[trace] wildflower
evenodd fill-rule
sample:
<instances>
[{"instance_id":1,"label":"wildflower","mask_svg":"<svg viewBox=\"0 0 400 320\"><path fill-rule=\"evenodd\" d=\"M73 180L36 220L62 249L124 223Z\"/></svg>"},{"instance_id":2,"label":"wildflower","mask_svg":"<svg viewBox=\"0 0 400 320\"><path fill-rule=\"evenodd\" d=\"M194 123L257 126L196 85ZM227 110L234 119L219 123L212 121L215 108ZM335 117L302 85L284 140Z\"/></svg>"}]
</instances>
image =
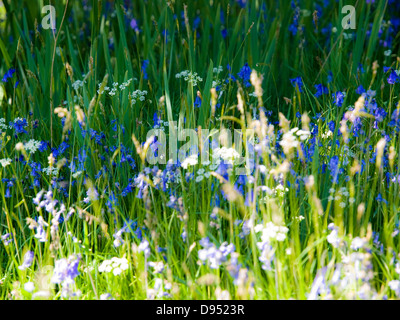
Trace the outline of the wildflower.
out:
<instances>
[{"instance_id":1,"label":"wildflower","mask_svg":"<svg viewBox=\"0 0 400 320\"><path fill-rule=\"evenodd\" d=\"M341 240L338 236L338 229L339 228L335 227L333 223L332 223L328 225L328 229L332 230L331 231L331 232L327 237L327 241L335 248L337 248L340 244Z\"/></svg>"},{"instance_id":2,"label":"wildflower","mask_svg":"<svg viewBox=\"0 0 400 320\"><path fill-rule=\"evenodd\" d=\"M357 250L363 248L365 246L366 242L365 240L359 237L357 237L353 239L350 247L351 247L352 250Z\"/></svg>"},{"instance_id":3,"label":"wildflower","mask_svg":"<svg viewBox=\"0 0 400 320\"><path fill-rule=\"evenodd\" d=\"M181 162L181 167L185 169L187 169L188 166L193 166L197 164L198 162L198 156L195 154L193 154L188 157Z\"/></svg>"},{"instance_id":4,"label":"wildflower","mask_svg":"<svg viewBox=\"0 0 400 320\"><path fill-rule=\"evenodd\" d=\"M130 22L130 26L132 30L133 29L135 32L139 32L138 23L137 25L137 20L133 18L132 19Z\"/></svg>"},{"instance_id":5,"label":"wildflower","mask_svg":"<svg viewBox=\"0 0 400 320\"><path fill-rule=\"evenodd\" d=\"M192 84L193 88L195 85L196 87L198 82L202 82L204 80L200 77L199 77L197 73L186 70L175 75L175 76L177 79L182 78L186 81Z\"/></svg>"},{"instance_id":6,"label":"wildflower","mask_svg":"<svg viewBox=\"0 0 400 320\"><path fill-rule=\"evenodd\" d=\"M32 282L28 282L24 284L24 290L30 293L32 293L34 291L35 287L34 283Z\"/></svg>"},{"instance_id":7,"label":"wildflower","mask_svg":"<svg viewBox=\"0 0 400 320\"><path fill-rule=\"evenodd\" d=\"M391 289L391 290L395 291L396 296L400 297L400 281L398 280L393 280L388 283L388 284Z\"/></svg>"},{"instance_id":8,"label":"wildflower","mask_svg":"<svg viewBox=\"0 0 400 320\"><path fill-rule=\"evenodd\" d=\"M142 66L141 70L144 76L144 79L148 79L148 76L147 71L146 71L149 64L149 60L143 60Z\"/></svg>"},{"instance_id":9,"label":"wildflower","mask_svg":"<svg viewBox=\"0 0 400 320\"><path fill-rule=\"evenodd\" d=\"M33 261L34 257L34 253L31 251L27 251L24 256L24 260L22 265L17 268L20 270L24 270L30 267Z\"/></svg>"},{"instance_id":10,"label":"wildflower","mask_svg":"<svg viewBox=\"0 0 400 320\"><path fill-rule=\"evenodd\" d=\"M398 74L393 70L391 70L391 72L388 78L387 79L388 84L392 84L392 85L398 82L400 82L400 78Z\"/></svg>"},{"instance_id":11,"label":"wildflower","mask_svg":"<svg viewBox=\"0 0 400 320\"><path fill-rule=\"evenodd\" d=\"M146 258L148 258L150 255L150 249L149 242L147 240L143 240L140 244L138 248L139 252L144 252Z\"/></svg>"},{"instance_id":12,"label":"wildflower","mask_svg":"<svg viewBox=\"0 0 400 320\"><path fill-rule=\"evenodd\" d=\"M100 295L100 300L115 300L110 293L105 293L103 294Z\"/></svg>"},{"instance_id":13,"label":"wildflower","mask_svg":"<svg viewBox=\"0 0 400 320\"><path fill-rule=\"evenodd\" d=\"M214 159L218 159L221 158L225 163L233 165L235 160L239 158L240 158L240 156L238 152L233 148L229 148L224 147L220 148L217 148L213 149L213 157Z\"/></svg>"},{"instance_id":14,"label":"wildflower","mask_svg":"<svg viewBox=\"0 0 400 320\"><path fill-rule=\"evenodd\" d=\"M8 82L8 80L12 78L14 73L15 73L16 70L14 68L10 68L5 74L2 79L3 82Z\"/></svg>"},{"instance_id":15,"label":"wildflower","mask_svg":"<svg viewBox=\"0 0 400 320\"><path fill-rule=\"evenodd\" d=\"M80 256L71 256L67 259L63 258L55 262L54 272L50 282L62 285L62 297L66 297L72 293L72 286L75 282L75 278L79 275L78 268L80 260Z\"/></svg>"},{"instance_id":16,"label":"wildflower","mask_svg":"<svg viewBox=\"0 0 400 320\"><path fill-rule=\"evenodd\" d=\"M144 101L147 94L148 93L147 90L142 90L144 91L138 90L136 90L132 92L132 93L133 94L129 93L129 98L131 102L131 106L132 105L136 104L137 100L142 101Z\"/></svg>"},{"instance_id":17,"label":"wildflower","mask_svg":"<svg viewBox=\"0 0 400 320\"><path fill-rule=\"evenodd\" d=\"M11 233L7 233L3 235L0 238L4 245L7 246L11 243L12 239L12 237Z\"/></svg>"},{"instance_id":18,"label":"wildflower","mask_svg":"<svg viewBox=\"0 0 400 320\"><path fill-rule=\"evenodd\" d=\"M200 97L198 96L200 95L197 95L195 100L194 103L194 107L196 108L200 108L201 106L202 101Z\"/></svg>"},{"instance_id":19,"label":"wildflower","mask_svg":"<svg viewBox=\"0 0 400 320\"><path fill-rule=\"evenodd\" d=\"M251 86L250 82L249 82L252 70L251 69L248 65L248 63L245 63L245 64L241 69L239 73L237 74L239 78L241 78L243 81L246 87L250 87Z\"/></svg>"},{"instance_id":20,"label":"wildflower","mask_svg":"<svg viewBox=\"0 0 400 320\"><path fill-rule=\"evenodd\" d=\"M297 147L299 144L298 140L296 138L293 134L294 133L299 129L297 128L293 128L293 129L288 132L287 132L282 136L282 140L279 143L279 145L283 148L283 152L288 156L290 155L293 148L297 148Z\"/></svg>"},{"instance_id":21,"label":"wildflower","mask_svg":"<svg viewBox=\"0 0 400 320\"><path fill-rule=\"evenodd\" d=\"M199 250L198 253L199 259L204 262L209 262L210 268L214 269L218 269L221 264L227 260L227 256L235 251L235 247L233 244L229 244L229 245L225 242L218 248L213 244L209 241L209 238L203 238L200 242L204 249Z\"/></svg>"},{"instance_id":22,"label":"wildflower","mask_svg":"<svg viewBox=\"0 0 400 320\"><path fill-rule=\"evenodd\" d=\"M290 79L292 86L296 88L296 86L299 90L299 92L303 92L302 88L303 86L303 82L301 77L295 77L297 78Z\"/></svg>"},{"instance_id":23,"label":"wildflower","mask_svg":"<svg viewBox=\"0 0 400 320\"><path fill-rule=\"evenodd\" d=\"M332 96L334 99L334 104L339 107L341 107L343 103L345 95L343 92L337 91L337 92L332 94Z\"/></svg>"},{"instance_id":24,"label":"wildflower","mask_svg":"<svg viewBox=\"0 0 400 320\"><path fill-rule=\"evenodd\" d=\"M11 164L12 160L10 158L6 158L4 159L0 159L0 164L3 166L1 167L5 167Z\"/></svg>"},{"instance_id":25,"label":"wildflower","mask_svg":"<svg viewBox=\"0 0 400 320\"><path fill-rule=\"evenodd\" d=\"M316 90L315 97L317 97L317 98L321 96L321 95L328 94L329 92L328 88L324 86L321 84L316 84L318 85L314 85L314 86Z\"/></svg>"},{"instance_id":26,"label":"wildflower","mask_svg":"<svg viewBox=\"0 0 400 320\"><path fill-rule=\"evenodd\" d=\"M9 125L10 129L14 129L16 131L16 135L21 134L19 133L24 133L28 134L28 133L25 129L28 125L28 123L26 119L24 118L15 118L13 122L9 122Z\"/></svg>"},{"instance_id":27,"label":"wildflower","mask_svg":"<svg viewBox=\"0 0 400 320\"><path fill-rule=\"evenodd\" d=\"M157 262L149 262L148 265L153 268L154 268L154 273L162 273L162 272L164 269L164 263L161 261Z\"/></svg>"},{"instance_id":28,"label":"wildflower","mask_svg":"<svg viewBox=\"0 0 400 320\"><path fill-rule=\"evenodd\" d=\"M41 144L41 141L33 140L35 139L31 139L26 143L24 145L24 149L30 153L32 154L36 152L39 148Z\"/></svg>"},{"instance_id":29,"label":"wildflower","mask_svg":"<svg viewBox=\"0 0 400 320\"><path fill-rule=\"evenodd\" d=\"M99 195L95 187L89 187L86 193L87 196L84 200L85 203L89 203L89 201L97 201Z\"/></svg>"},{"instance_id":30,"label":"wildflower","mask_svg":"<svg viewBox=\"0 0 400 320\"><path fill-rule=\"evenodd\" d=\"M36 228L36 232L35 237L36 238L41 242L46 242L47 240L47 235L45 230L44 229L45 226L49 226L48 225L43 219L42 216L39 216Z\"/></svg>"}]
</instances>

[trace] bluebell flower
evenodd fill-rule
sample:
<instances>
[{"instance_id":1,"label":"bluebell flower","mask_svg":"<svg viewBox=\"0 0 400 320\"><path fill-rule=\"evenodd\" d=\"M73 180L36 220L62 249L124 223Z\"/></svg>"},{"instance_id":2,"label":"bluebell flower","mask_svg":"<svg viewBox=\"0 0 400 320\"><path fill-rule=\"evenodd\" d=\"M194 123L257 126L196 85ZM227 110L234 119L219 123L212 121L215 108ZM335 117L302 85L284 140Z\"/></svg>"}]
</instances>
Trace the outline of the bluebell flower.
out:
<instances>
[{"instance_id":1,"label":"bluebell flower","mask_svg":"<svg viewBox=\"0 0 400 320\"><path fill-rule=\"evenodd\" d=\"M28 123L26 119L24 118L17 118L13 121L9 122L9 126L11 127L15 130L16 134L17 135L21 133L25 133L28 134L28 133L25 129L28 125Z\"/></svg>"},{"instance_id":2,"label":"bluebell flower","mask_svg":"<svg viewBox=\"0 0 400 320\"><path fill-rule=\"evenodd\" d=\"M366 91L362 85L361 85L356 89L356 93L361 95L362 94L366 92Z\"/></svg>"},{"instance_id":3,"label":"bluebell flower","mask_svg":"<svg viewBox=\"0 0 400 320\"><path fill-rule=\"evenodd\" d=\"M136 19L133 18L130 23L130 24L131 30L132 28L135 32L139 32L138 24Z\"/></svg>"},{"instance_id":4,"label":"bluebell flower","mask_svg":"<svg viewBox=\"0 0 400 320\"><path fill-rule=\"evenodd\" d=\"M387 200L384 199L380 193L379 193L377 197L376 196L376 201L378 202L382 202L386 204L388 204Z\"/></svg>"},{"instance_id":5,"label":"bluebell flower","mask_svg":"<svg viewBox=\"0 0 400 320\"><path fill-rule=\"evenodd\" d=\"M392 85L398 82L400 82L400 78L396 72L397 71L391 70L391 72L388 78L387 79L388 84L392 84Z\"/></svg>"},{"instance_id":6,"label":"bluebell flower","mask_svg":"<svg viewBox=\"0 0 400 320\"><path fill-rule=\"evenodd\" d=\"M250 81L249 83L251 73L252 71L248 64L249 63L245 63L245 64L241 69L239 73L237 74L240 79L242 79L246 87L247 87L251 86Z\"/></svg>"},{"instance_id":7,"label":"bluebell flower","mask_svg":"<svg viewBox=\"0 0 400 320\"><path fill-rule=\"evenodd\" d=\"M333 81L333 75L332 71L329 71L327 78L327 83L329 83Z\"/></svg>"},{"instance_id":8,"label":"bluebell flower","mask_svg":"<svg viewBox=\"0 0 400 320\"><path fill-rule=\"evenodd\" d=\"M108 199L106 203L107 208L110 213L114 213L114 207L118 206L118 201L113 191L111 191L111 192Z\"/></svg>"},{"instance_id":9,"label":"bluebell flower","mask_svg":"<svg viewBox=\"0 0 400 320\"><path fill-rule=\"evenodd\" d=\"M12 235L11 233L7 233L3 235L0 238L4 245L7 246L11 243L12 239Z\"/></svg>"},{"instance_id":10,"label":"bluebell flower","mask_svg":"<svg viewBox=\"0 0 400 320\"><path fill-rule=\"evenodd\" d=\"M201 22L201 20L200 16L196 16L194 20L193 21L193 30L196 30L199 26Z\"/></svg>"},{"instance_id":11,"label":"bluebell flower","mask_svg":"<svg viewBox=\"0 0 400 320\"><path fill-rule=\"evenodd\" d=\"M315 97L317 97L317 98L321 96L321 95L328 94L329 92L328 88L324 86L321 84L316 84L318 85L314 85L314 86L316 90Z\"/></svg>"},{"instance_id":12,"label":"bluebell flower","mask_svg":"<svg viewBox=\"0 0 400 320\"><path fill-rule=\"evenodd\" d=\"M74 257L76 256L71 256L67 259L63 258L55 262L54 272L50 282L61 285L62 291L61 296L65 298L72 294L72 287L75 282L75 278L79 275L78 268L80 261L80 256Z\"/></svg>"},{"instance_id":13,"label":"bluebell flower","mask_svg":"<svg viewBox=\"0 0 400 320\"><path fill-rule=\"evenodd\" d=\"M24 259L22 265L17 268L20 270L25 270L31 266L34 259L34 252L32 251L27 251L24 256Z\"/></svg>"},{"instance_id":14,"label":"bluebell flower","mask_svg":"<svg viewBox=\"0 0 400 320\"><path fill-rule=\"evenodd\" d=\"M303 82L301 77L295 77L297 78L290 79L292 86L296 88L297 86L299 90L301 92L303 92L302 88L303 86Z\"/></svg>"},{"instance_id":15,"label":"bluebell flower","mask_svg":"<svg viewBox=\"0 0 400 320\"><path fill-rule=\"evenodd\" d=\"M338 92L332 94L332 96L334 99L334 101L333 101L336 106L341 107L343 103L345 95L343 92L340 91L336 91Z\"/></svg>"},{"instance_id":16,"label":"bluebell flower","mask_svg":"<svg viewBox=\"0 0 400 320\"><path fill-rule=\"evenodd\" d=\"M295 5L294 1L291 2L292 9L295 11L292 24L289 27L289 32L291 32L294 37L297 33L299 28L300 8L299 7Z\"/></svg>"},{"instance_id":17,"label":"bluebell flower","mask_svg":"<svg viewBox=\"0 0 400 320\"><path fill-rule=\"evenodd\" d=\"M337 178L339 171L339 158L338 156L334 156L330 159L329 166L329 170L334 182L338 181L337 180Z\"/></svg>"},{"instance_id":18,"label":"bluebell flower","mask_svg":"<svg viewBox=\"0 0 400 320\"><path fill-rule=\"evenodd\" d=\"M16 70L14 68L10 68L5 74L2 79L3 82L8 82L8 80L12 78L14 73L15 73Z\"/></svg>"},{"instance_id":19,"label":"bluebell flower","mask_svg":"<svg viewBox=\"0 0 400 320\"><path fill-rule=\"evenodd\" d=\"M201 106L202 101L201 98L199 96L196 96L196 98L194 102L194 107L197 108L195 107L200 108Z\"/></svg>"},{"instance_id":20,"label":"bluebell flower","mask_svg":"<svg viewBox=\"0 0 400 320\"><path fill-rule=\"evenodd\" d=\"M148 76L147 71L146 71L149 64L149 60L143 60L142 65L142 69L141 67L142 72L144 75L144 79L148 79Z\"/></svg>"}]
</instances>

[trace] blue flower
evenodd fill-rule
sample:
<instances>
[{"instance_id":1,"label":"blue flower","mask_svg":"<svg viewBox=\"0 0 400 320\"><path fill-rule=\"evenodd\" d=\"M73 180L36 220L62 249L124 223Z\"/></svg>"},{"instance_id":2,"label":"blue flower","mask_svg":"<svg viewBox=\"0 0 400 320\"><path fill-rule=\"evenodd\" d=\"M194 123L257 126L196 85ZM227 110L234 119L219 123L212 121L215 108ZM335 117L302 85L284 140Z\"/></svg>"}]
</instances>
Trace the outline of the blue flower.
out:
<instances>
[{"instance_id":1,"label":"blue flower","mask_svg":"<svg viewBox=\"0 0 400 320\"><path fill-rule=\"evenodd\" d=\"M397 74L396 71L392 70L391 71L391 72L388 78L387 79L388 84L394 84L398 82L400 82L400 78Z\"/></svg>"},{"instance_id":2,"label":"blue flower","mask_svg":"<svg viewBox=\"0 0 400 320\"><path fill-rule=\"evenodd\" d=\"M8 79L11 79L16 70L14 68L10 68L5 74L2 80L4 82L8 82Z\"/></svg>"},{"instance_id":3,"label":"blue flower","mask_svg":"<svg viewBox=\"0 0 400 320\"><path fill-rule=\"evenodd\" d=\"M12 235L11 233L7 233L3 235L0 238L4 245L7 246L11 243L12 239Z\"/></svg>"},{"instance_id":4,"label":"blue flower","mask_svg":"<svg viewBox=\"0 0 400 320\"><path fill-rule=\"evenodd\" d=\"M78 268L80 260L80 256L77 257L71 256L68 259L64 258L56 261L53 275L50 282L61 285L62 289L62 297L66 297L70 294L72 289L71 287L75 282L75 278L79 275Z\"/></svg>"},{"instance_id":5,"label":"blue flower","mask_svg":"<svg viewBox=\"0 0 400 320\"><path fill-rule=\"evenodd\" d=\"M9 126L13 128L16 132L17 135L21 133L25 133L28 134L28 133L25 129L28 125L27 121L25 118L21 119L22 118L17 118L13 121L15 122L9 122Z\"/></svg>"},{"instance_id":6,"label":"blue flower","mask_svg":"<svg viewBox=\"0 0 400 320\"><path fill-rule=\"evenodd\" d=\"M301 93L302 92L303 92L302 88L303 86L303 82L301 77L295 77L297 78L290 79L292 86L296 88L296 85Z\"/></svg>"},{"instance_id":7,"label":"blue flower","mask_svg":"<svg viewBox=\"0 0 400 320\"><path fill-rule=\"evenodd\" d=\"M314 86L316 90L315 97L317 97L317 98L322 95L326 94L330 93L329 92L328 88L324 86L321 84L316 84L318 85L314 85Z\"/></svg>"},{"instance_id":8,"label":"blue flower","mask_svg":"<svg viewBox=\"0 0 400 320\"><path fill-rule=\"evenodd\" d=\"M137 25L137 20L133 18L130 23L130 24L131 30L132 28L135 32L139 32L138 23Z\"/></svg>"},{"instance_id":9,"label":"blue flower","mask_svg":"<svg viewBox=\"0 0 400 320\"><path fill-rule=\"evenodd\" d=\"M333 182L337 182L337 178L339 173L341 173L341 170L339 170L340 166L339 165L339 158L338 156L334 156L330 159L329 166L329 170L331 175L333 179Z\"/></svg>"},{"instance_id":10,"label":"blue flower","mask_svg":"<svg viewBox=\"0 0 400 320\"><path fill-rule=\"evenodd\" d=\"M327 78L327 83L329 83L333 81L333 75L332 71L329 71Z\"/></svg>"},{"instance_id":11,"label":"blue flower","mask_svg":"<svg viewBox=\"0 0 400 320\"><path fill-rule=\"evenodd\" d=\"M149 64L149 60L143 60L142 67L141 69L144 75L144 79L148 79L148 75L146 71L147 68Z\"/></svg>"},{"instance_id":12,"label":"blue flower","mask_svg":"<svg viewBox=\"0 0 400 320\"><path fill-rule=\"evenodd\" d=\"M362 85L361 85L356 89L356 93L361 95L362 94L366 92L366 91Z\"/></svg>"},{"instance_id":13,"label":"blue flower","mask_svg":"<svg viewBox=\"0 0 400 320\"><path fill-rule=\"evenodd\" d=\"M249 63L245 63L245 65L243 66L238 74L238 77L242 79L246 87L247 87L251 86L250 81L249 83L251 73L252 71L248 64Z\"/></svg>"},{"instance_id":14,"label":"blue flower","mask_svg":"<svg viewBox=\"0 0 400 320\"><path fill-rule=\"evenodd\" d=\"M332 94L332 96L334 99L334 101L333 101L336 106L341 107L343 103L345 95L343 92L340 91L336 91L338 92Z\"/></svg>"},{"instance_id":15,"label":"blue flower","mask_svg":"<svg viewBox=\"0 0 400 320\"><path fill-rule=\"evenodd\" d=\"M20 270L24 270L30 267L31 266L34 259L34 253L31 251L27 251L24 256L24 260L22 265L17 268Z\"/></svg>"},{"instance_id":16,"label":"blue flower","mask_svg":"<svg viewBox=\"0 0 400 320\"><path fill-rule=\"evenodd\" d=\"M201 106L202 101L200 97L198 96L196 96L196 98L194 102L194 107L200 108Z\"/></svg>"}]
</instances>

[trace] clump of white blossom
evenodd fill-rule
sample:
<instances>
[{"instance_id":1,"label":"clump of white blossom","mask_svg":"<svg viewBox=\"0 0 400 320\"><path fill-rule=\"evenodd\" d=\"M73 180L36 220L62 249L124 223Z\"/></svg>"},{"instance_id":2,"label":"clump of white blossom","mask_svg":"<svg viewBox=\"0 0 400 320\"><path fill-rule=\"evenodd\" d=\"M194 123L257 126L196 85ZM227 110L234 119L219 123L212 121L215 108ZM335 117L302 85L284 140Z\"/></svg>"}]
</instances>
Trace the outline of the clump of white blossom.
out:
<instances>
[{"instance_id":1,"label":"clump of white blossom","mask_svg":"<svg viewBox=\"0 0 400 320\"><path fill-rule=\"evenodd\" d=\"M98 267L99 272L104 272L109 273L111 272L116 276L120 275L121 273L129 268L128 260L124 257L122 258L114 257L109 260L104 260L100 266Z\"/></svg>"},{"instance_id":2,"label":"clump of white blossom","mask_svg":"<svg viewBox=\"0 0 400 320\"><path fill-rule=\"evenodd\" d=\"M195 86L199 83L197 82L201 82L204 80L195 72L194 72L187 70L185 70L181 72L176 74L175 76L177 79L182 78L186 81L192 84L192 86Z\"/></svg>"}]
</instances>

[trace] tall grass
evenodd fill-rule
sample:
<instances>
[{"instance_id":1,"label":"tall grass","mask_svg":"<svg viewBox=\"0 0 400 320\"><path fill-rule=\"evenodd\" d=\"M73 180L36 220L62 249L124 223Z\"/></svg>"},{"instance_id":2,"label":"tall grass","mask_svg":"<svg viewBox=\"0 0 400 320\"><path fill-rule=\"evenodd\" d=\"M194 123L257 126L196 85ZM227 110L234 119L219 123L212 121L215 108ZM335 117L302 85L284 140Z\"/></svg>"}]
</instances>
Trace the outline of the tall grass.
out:
<instances>
[{"instance_id":1,"label":"tall grass","mask_svg":"<svg viewBox=\"0 0 400 320\"><path fill-rule=\"evenodd\" d=\"M400 293L399 276L398 201L398 82L389 85L387 67L398 70L398 26L393 15L398 6L394 1L352 1L357 13L357 30L342 30L344 1L272 1L267 3L257 1L216 1L171 2L85 1L55 1L57 27L54 32L41 28L42 10L47 1L4 0L0 10L0 76L14 68L14 75L0 85L0 118L5 118L5 125L0 125L0 159L12 160L0 167L0 235L4 237L0 249L0 299L144 299L148 298L171 299L305 299L321 298L346 299L397 298ZM155 112L169 141L177 138L183 129L210 130L255 129L256 139L234 143L244 151L255 148L254 166L247 157L248 175L240 177L219 166L200 164L190 166L150 165L145 157L147 146L156 147L146 134L155 126ZM103 262L114 257L125 258L128 264L114 273L103 269ZM176 74L186 70L201 77L195 86ZM18 118L26 119L25 133L8 124ZM26 251L33 251L33 262L25 269L21 267ZM328 92L319 97L315 96L315 84L323 84ZM32 138L42 143L32 153L26 143ZM253 73L251 79L241 79L246 62ZM339 91L345 93L342 104L333 98ZM42 243L38 235L41 218L44 222ZM302 85L292 86L296 77L301 77ZM44 194L36 205L34 200L42 189ZM76 276L73 262L79 259ZM58 200L55 211L49 205ZM301 127L303 134L291 129ZM53 169L49 175L43 169Z\"/></svg>"}]
</instances>

